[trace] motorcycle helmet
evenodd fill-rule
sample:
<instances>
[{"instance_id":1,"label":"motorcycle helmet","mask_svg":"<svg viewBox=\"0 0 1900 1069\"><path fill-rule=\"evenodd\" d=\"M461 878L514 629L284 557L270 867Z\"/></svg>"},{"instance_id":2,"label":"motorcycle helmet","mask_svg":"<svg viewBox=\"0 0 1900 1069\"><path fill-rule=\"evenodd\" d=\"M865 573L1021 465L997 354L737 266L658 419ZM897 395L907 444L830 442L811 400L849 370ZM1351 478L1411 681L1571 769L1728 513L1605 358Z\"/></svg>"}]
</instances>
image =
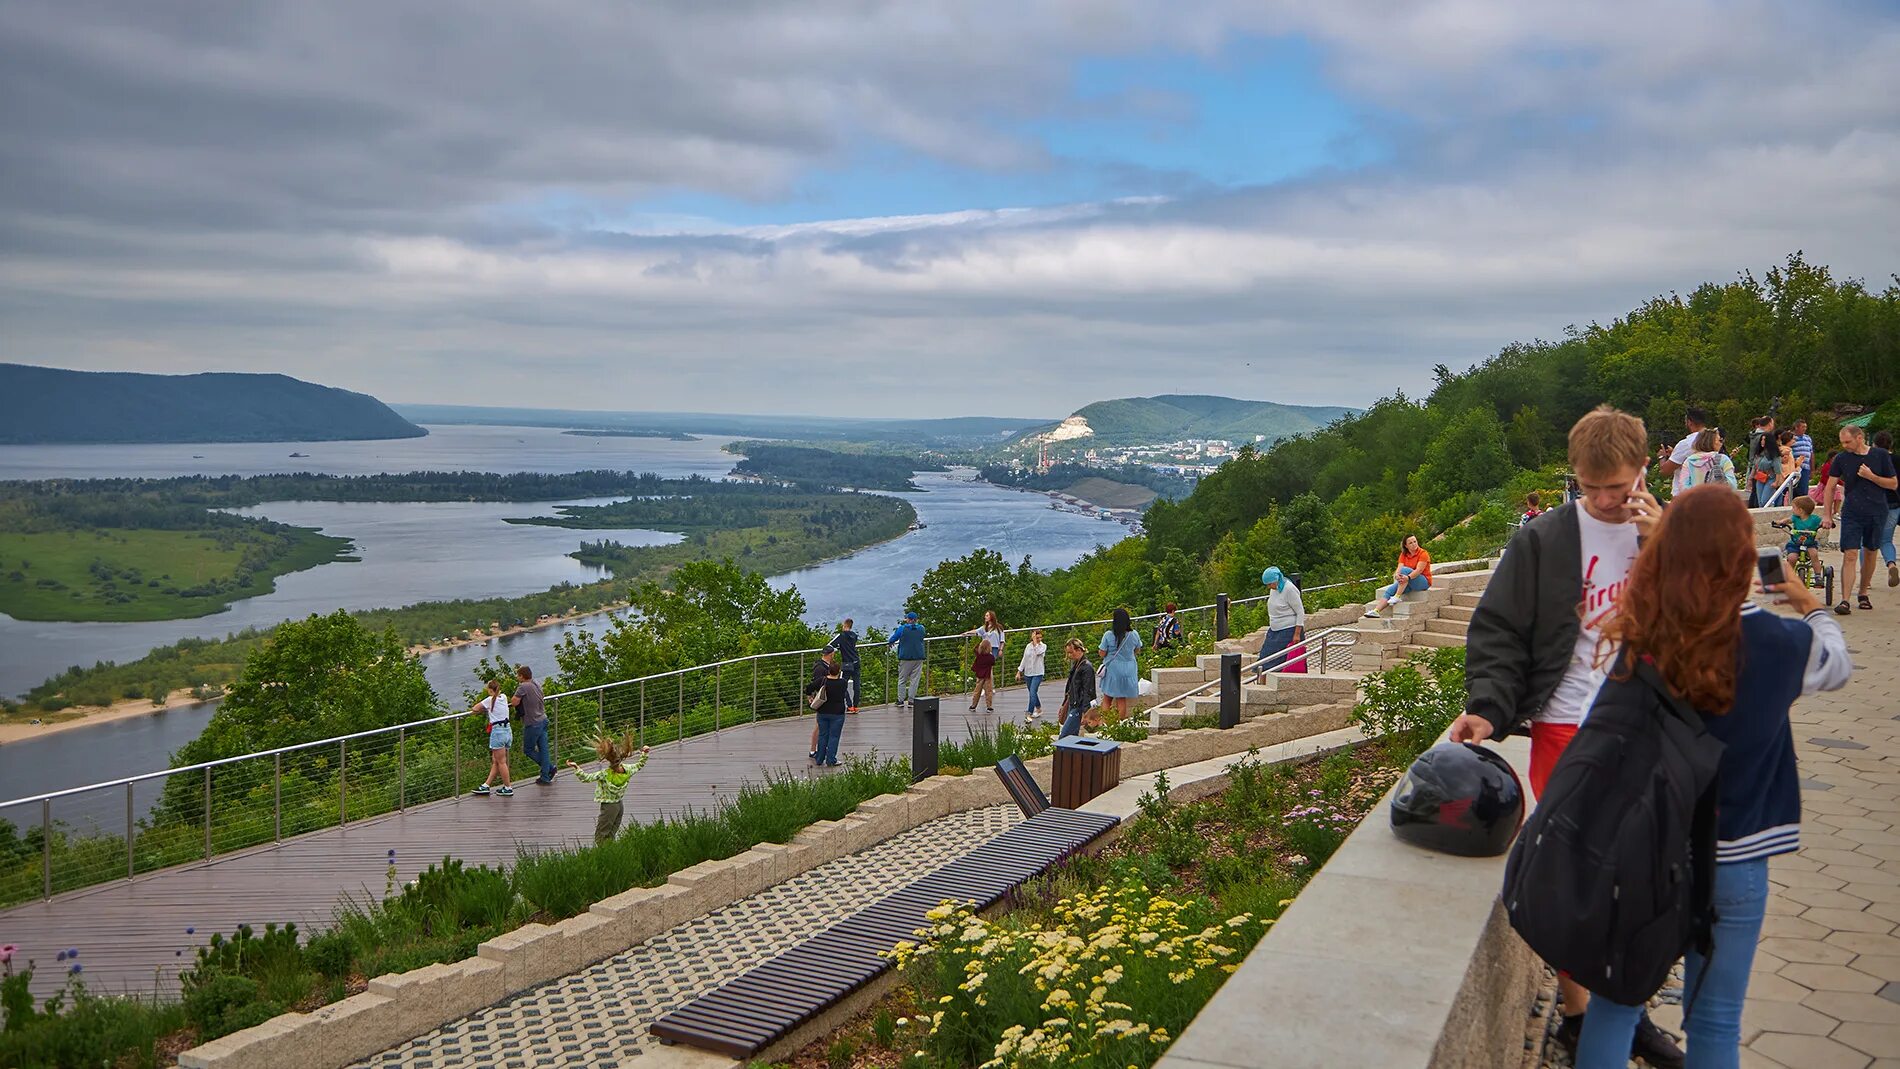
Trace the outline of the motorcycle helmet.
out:
<instances>
[{"instance_id":1,"label":"motorcycle helmet","mask_svg":"<svg viewBox=\"0 0 1900 1069\"><path fill-rule=\"evenodd\" d=\"M1400 839L1421 847L1458 856L1477 857L1497 856L1507 851L1525 815L1525 796L1517 776L1507 761L1495 751L1475 744L1446 742L1433 747L1412 762L1393 797L1389 811L1393 831Z\"/></svg>"}]
</instances>

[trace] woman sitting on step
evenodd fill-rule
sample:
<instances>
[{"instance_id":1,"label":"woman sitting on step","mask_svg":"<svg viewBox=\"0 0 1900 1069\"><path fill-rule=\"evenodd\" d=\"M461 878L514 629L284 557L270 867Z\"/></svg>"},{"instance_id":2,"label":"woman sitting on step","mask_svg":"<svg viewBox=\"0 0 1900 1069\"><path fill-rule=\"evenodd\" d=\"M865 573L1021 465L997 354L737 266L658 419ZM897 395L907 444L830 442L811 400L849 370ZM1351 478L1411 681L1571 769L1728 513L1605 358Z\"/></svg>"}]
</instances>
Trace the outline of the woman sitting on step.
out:
<instances>
[{"instance_id":1,"label":"woman sitting on step","mask_svg":"<svg viewBox=\"0 0 1900 1069\"><path fill-rule=\"evenodd\" d=\"M1427 591L1431 585L1431 556L1423 549L1416 535L1408 535L1402 542L1397 566L1391 584L1381 589L1379 595L1364 614L1365 618L1376 619L1388 604L1396 603L1403 593Z\"/></svg>"}]
</instances>

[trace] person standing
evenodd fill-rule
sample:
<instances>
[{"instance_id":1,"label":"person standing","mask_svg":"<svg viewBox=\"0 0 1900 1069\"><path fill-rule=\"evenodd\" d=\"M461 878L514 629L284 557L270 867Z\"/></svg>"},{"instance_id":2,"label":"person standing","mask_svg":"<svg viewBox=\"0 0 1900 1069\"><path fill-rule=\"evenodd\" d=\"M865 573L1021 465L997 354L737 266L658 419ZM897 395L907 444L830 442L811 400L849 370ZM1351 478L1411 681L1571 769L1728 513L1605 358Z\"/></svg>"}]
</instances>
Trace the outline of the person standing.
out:
<instances>
[{"instance_id":1,"label":"person standing","mask_svg":"<svg viewBox=\"0 0 1900 1069\"><path fill-rule=\"evenodd\" d=\"M1808 422L1804 419L1797 419L1793 424L1792 454L1798 467L1798 474L1790 498L1808 495L1813 468L1813 459L1814 449L1812 439L1808 433Z\"/></svg>"},{"instance_id":2,"label":"person standing","mask_svg":"<svg viewBox=\"0 0 1900 1069\"><path fill-rule=\"evenodd\" d=\"M1740 489L1732 460L1723 450L1724 442L1718 429L1708 428L1698 434L1689 457L1677 474L1673 496L1703 483L1719 483L1733 490Z\"/></svg>"},{"instance_id":3,"label":"person standing","mask_svg":"<svg viewBox=\"0 0 1900 1069\"><path fill-rule=\"evenodd\" d=\"M624 818L624 799L631 777L643 768L650 754L650 747L641 747L638 751L638 760L628 767L624 760L634 753L634 737L631 732L619 741L603 735L595 742L596 753L605 763L600 769L585 772L572 760L567 765L574 770L576 781L595 783L595 799L600 808L594 835L595 845L602 845L615 837Z\"/></svg>"},{"instance_id":4,"label":"person standing","mask_svg":"<svg viewBox=\"0 0 1900 1069\"><path fill-rule=\"evenodd\" d=\"M1403 539L1392 583L1383 588L1364 614L1366 619L1377 619L1388 604L1395 603L1406 593L1427 591L1432 583L1431 556L1422 546L1416 535L1408 535Z\"/></svg>"},{"instance_id":5,"label":"person standing","mask_svg":"<svg viewBox=\"0 0 1900 1069\"><path fill-rule=\"evenodd\" d=\"M854 629L854 621L850 618L845 618L827 648L837 651L843 677L846 681L849 698L847 712L856 713L859 707L860 659L858 648L858 636Z\"/></svg>"},{"instance_id":6,"label":"person standing","mask_svg":"<svg viewBox=\"0 0 1900 1069\"><path fill-rule=\"evenodd\" d=\"M1896 528L1900 526L1900 487L1886 491L1889 510L1881 541L1877 547L1887 570L1889 587L1900 586L1900 560L1897 560L1895 541ZM1892 434L1884 430L1877 433L1873 439L1874 447L1886 451L1892 456Z\"/></svg>"},{"instance_id":7,"label":"person standing","mask_svg":"<svg viewBox=\"0 0 1900 1069\"><path fill-rule=\"evenodd\" d=\"M544 707L544 697L539 684L533 680L531 668L524 664L516 667L517 686L509 701L521 716L524 754L539 765L540 769L536 782L543 785L553 783L556 767L549 750L549 726Z\"/></svg>"},{"instance_id":8,"label":"person standing","mask_svg":"<svg viewBox=\"0 0 1900 1069\"><path fill-rule=\"evenodd\" d=\"M1032 631L1023 651L1017 670L1017 678L1026 684L1028 688L1026 722L1033 721L1040 716L1042 710L1039 689L1044 677L1046 648L1042 630L1038 629Z\"/></svg>"},{"instance_id":9,"label":"person standing","mask_svg":"<svg viewBox=\"0 0 1900 1069\"><path fill-rule=\"evenodd\" d=\"M1830 477L1841 481L1844 491L1838 515L1839 541L1843 556L1840 572L1842 599L1833 609L1838 615L1847 615L1852 611L1847 597L1859 578L1857 605L1863 611L1873 610L1869 592L1877 552L1891 511L1887 493L1900 485L1891 453L1868 444L1864 428L1853 426L1840 429L1841 451L1835 455L1829 470ZM1836 526L1836 505L1830 499L1823 527Z\"/></svg>"},{"instance_id":10,"label":"person standing","mask_svg":"<svg viewBox=\"0 0 1900 1069\"><path fill-rule=\"evenodd\" d=\"M1181 640L1182 630L1177 615L1177 604L1173 602L1166 602L1162 617L1155 626L1153 647L1157 650L1173 649Z\"/></svg>"},{"instance_id":11,"label":"person standing","mask_svg":"<svg viewBox=\"0 0 1900 1069\"><path fill-rule=\"evenodd\" d=\"M1101 668L1101 691L1106 709L1118 720L1129 715L1139 688L1139 672L1137 655L1143 644L1140 634L1132 625L1130 614L1124 606L1114 609L1110 628L1104 632L1098 647L1103 657Z\"/></svg>"},{"instance_id":12,"label":"person standing","mask_svg":"<svg viewBox=\"0 0 1900 1069\"><path fill-rule=\"evenodd\" d=\"M1696 406L1690 406L1685 411L1684 423L1687 433L1659 460L1658 469L1660 474L1672 476L1672 494L1687 488L1683 483L1681 473L1694 450L1698 436L1708 427L1708 416L1705 410Z\"/></svg>"},{"instance_id":13,"label":"person standing","mask_svg":"<svg viewBox=\"0 0 1900 1069\"><path fill-rule=\"evenodd\" d=\"M1264 570L1261 578L1269 593L1267 599L1268 627L1259 655L1262 661L1303 640L1305 613L1301 593L1276 565ZM1255 683L1263 682L1266 671L1278 671L1286 666L1284 661L1270 668L1263 666L1257 669Z\"/></svg>"},{"instance_id":14,"label":"person standing","mask_svg":"<svg viewBox=\"0 0 1900 1069\"><path fill-rule=\"evenodd\" d=\"M979 637L972 659L971 667L974 680L969 709L974 712L979 701L983 701L988 712L994 713L994 667L998 659L988 639Z\"/></svg>"},{"instance_id":15,"label":"person standing","mask_svg":"<svg viewBox=\"0 0 1900 1069\"><path fill-rule=\"evenodd\" d=\"M837 665L826 663L826 677L808 684L805 693L808 698L822 692L824 698L817 708L819 739L813 760L815 765L834 767L839 766L838 751L848 699L846 685L842 677L842 670Z\"/></svg>"},{"instance_id":16,"label":"person standing","mask_svg":"<svg viewBox=\"0 0 1900 1069\"><path fill-rule=\"evenodd\" d=\"M1630 669L1636 657L1652 663L1674 693L1698 711L1707 730L1724 744L1717 775L1712 954L1691 950L1684 958L1684 1031L1695 1066L1736 1066L1741 1042L1743 1006L1769 895L1769 859L1798 849L1802 801L1790 720L1791 705L1801 696L1845 686L1853 670L1843 634L1805 584L1791 582L1766 589L1800 615L1786 618L1745 603L1756 574L1754 523L1734 495L1707 488L1693 490L1671 503L1642 549L1615 613L1601 628L1611 669L1596 701L1598 709L1663 700ZM1643 1008L1598 997L1584 1022L1574 1064L1580 1069L1625 1069Z\"/></svg>"},{"instance_id":17,"label":"person standing","mask_svg":"<svg viewBox=\"0 0 1900 1069\"><path fill-rule=\"evenodd\" d=\"M894 629L887 644L887 649L894 650L898 659L898 708L910 708L915 700L926 657L925 630L916 611L907 611L904 622Z\"/></svg>"},{"instance_id":18,"label":"person standing","mask_svg":"<svg viewBox=\"0 0 1900 1069\"><path fill-rule=\"evenodd\" d=\"M1513 536L1475 610L1468 627L1465 712L1453 722L1448 736L1456 743L1502 738L1527 718L1531 723L1530 787L1541 795L1563 751L1583 721L1604 677L1595 660L1601 624L1615 608L1638 554L1639 536L1653 525L1662 508L1643 485L1648 439L1641 420L1606 406L1585 415L1568 433L1568 456L1582 496L1553 510ZM1574 1054L1589 1004L1588 992L1568 976L1559 975L1563 1017L1555 1038ZM1656 1067L1681 1067L1682 1051L1645 1015L1637 1025L1632 1052Z\"/></svg>"},{"instance_id":19,"label":"person standing","mask_svg":"<svg viewBox=\"0 0 1900 1069\"><path fill-rule=\"evenodd\" d=\"M989 641L992 654L998 661L1002 661L1006 633L994 611L986 610L981 624L964 633L964 637L978 637Z\"/></svg>"},{"instance_id":20,"label":"person standing","mask_svg":"<svg viewBox=\"0 0 1900 1069\"><path fill-rule=\"evenodd\" d=\"M1065 645L1065 653L1070 665L1063 696L1061 724L1058 737L1080 735L1083 718L1097 700L1097 674L1095 666L1088 660L1086 648L1080 640L1071 638Z\"/></svg>"},{"instance_id":21,"label":"person standing","mask_svg":"<svg viewBox=\"0 0 1900 1069\"><path fill-rule=\"evenodd\" d=\"M1750 472L1750 507L1762 507L1775 487L1771 471L1776 459L1775 419L1772 415L1756 419L1748 443L1748 465Z\"/></svg>"},{"instance_id":22,"label":"person standing","mask_svg":"<svg viewBox=\"0 0 1900 1069\"><path fill-rule=\"evenodd\" d=\"M804 693L808 696L812 693L811 686L821 683L830 676L832 670L837 664L838 655L832 647L828 646L821 650L820 655L814 666ZM815 720L811 738L809 756L815 763L818 759L821 737L821 725Z\"/></svg>"},{"instance_id":23,"label":"person standing","mask_svg":"<svg viewBox=\"0 0 1900 1069\"><path fill-rule=\"evenodd\" d=\"M491 679L485 684L485 696L476 702L470 712L484 717L491 760L490 768L482 783L473 790L473 794L483 797L491 793L491 785L499 780L499 786L493 787L492 793L502 796L512 796L508 751L512 743L512 731L509 720L510 708L508 700L502 693L499 679Z\"/></svg>"}]
</instances>

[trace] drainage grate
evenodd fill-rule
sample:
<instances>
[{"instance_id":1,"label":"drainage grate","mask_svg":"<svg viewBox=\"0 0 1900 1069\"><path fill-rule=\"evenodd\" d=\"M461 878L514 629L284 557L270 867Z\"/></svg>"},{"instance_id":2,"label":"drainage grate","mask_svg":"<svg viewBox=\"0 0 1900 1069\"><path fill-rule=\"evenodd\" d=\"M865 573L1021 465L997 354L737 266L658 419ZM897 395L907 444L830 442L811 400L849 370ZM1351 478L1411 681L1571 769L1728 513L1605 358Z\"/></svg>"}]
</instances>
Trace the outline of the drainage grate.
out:
<instances>
[{"instance_id":1,"label":"drainage grate","mask_svg":"<svg viewBox=\"0 0 1900 1069\"><path fill-rule=\"evenodd\" d=\"M980 910L1108 831L1118 820L1108 815L1051 808L1032 816L985 843L788 950L664 1016L650 1027L651 1034L668 1044L681 1043L738 1058L749 1058L884 972L890 964L881 956L927 925L925 913L947 899L970 903Z\"/></svg>"}]
</instances>

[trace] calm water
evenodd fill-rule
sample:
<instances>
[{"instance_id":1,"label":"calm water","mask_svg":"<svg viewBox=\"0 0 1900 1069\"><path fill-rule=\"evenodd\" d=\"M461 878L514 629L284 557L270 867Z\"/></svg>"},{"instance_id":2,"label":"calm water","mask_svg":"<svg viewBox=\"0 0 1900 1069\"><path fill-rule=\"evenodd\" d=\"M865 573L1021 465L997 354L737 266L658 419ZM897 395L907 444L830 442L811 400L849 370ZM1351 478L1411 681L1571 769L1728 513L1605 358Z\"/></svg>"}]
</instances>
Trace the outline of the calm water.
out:
<instances>
[{"instance_id":1,"label":"calm water","mask_svg":"<svg viewBox=\"0 0 1900 1069\"><path fill-rule=\"evenodd\" d=\"M14 693L75 662L133 658L185 635L215 635L314 611L393 605L447 597L523 593L589 577L566 553L597 533L504 524L501 518L547 511L551 505L293 503L271 503L244 511L353 538L363 558L279 578L277 592L199 620L128 624L33 624L0 617L0 688ZM966 473L920 473L917 481L928 493L908 495L927 528L842 559L772 580L775 586L796 585L808 601L807 619L825 626L849 614L864 625L890 626L900 615L912 583L937 562L983 546L1048 569L1070 564L1100 543L1117 541L1127 532L1121 526L1047 508L1047 498L969 481ZM307 470L359 473L427 469L558 472L603 467L679 475L724 473L732 461L713 439L690 444L648 439L588 439L541 429L440 427L428 438L396 442L304 444L284 448L310 453ZM0 746L0 798L17 797L166 767L170 754L200 731L215 707L205 705ZM0 477L74 477L119 474L171 475L203 472L274 472L277 446L0 447ZM606 620L599 617L426 656L422 662L439 695L458 702L481 658L497 655L552 671L554 646L573 628L603 629ZM116 827L123 819L123 796L67 806L55 815L76 824L95 819ZM674 536L653 532L611 532L621 542L669 540ZM0 810L0 817L25 826L38 815ZM140 793L141 812L158 789Z\"/></svg>"}]
</instances>

